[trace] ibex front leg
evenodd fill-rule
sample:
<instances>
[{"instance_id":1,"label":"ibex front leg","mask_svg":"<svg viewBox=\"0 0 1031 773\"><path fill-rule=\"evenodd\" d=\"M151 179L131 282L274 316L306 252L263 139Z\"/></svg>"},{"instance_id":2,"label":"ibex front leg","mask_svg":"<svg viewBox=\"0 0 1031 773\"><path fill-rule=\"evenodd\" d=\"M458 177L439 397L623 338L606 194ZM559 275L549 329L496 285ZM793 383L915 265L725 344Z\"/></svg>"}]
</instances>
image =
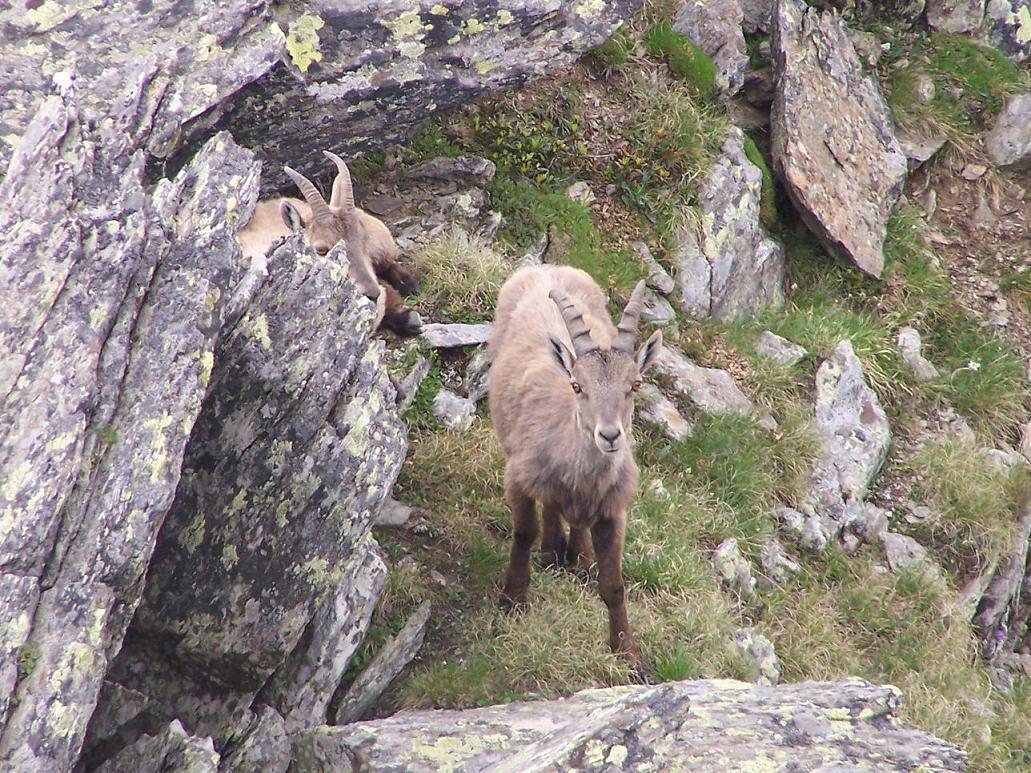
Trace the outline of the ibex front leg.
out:
<instances>
[{"instance_id":1,"label":"ibex front leg","mask_svg":"<svg viewBox=\"0 0 1031 773\"><path fill-rule=\"evenodd\" d=\"M612 651L623 655L635 665L635 677L640 681L648 683L648 671L633 636L626 611L624 582L622 577L621 564L625 526L625 513L612 518L599 520L591 529L598 568L598 581L600 595L607 607L609 618L610 644Z\"/></svg>"},{"instance_id":2,"label":"ibex front leg","mask_svg":"<svg viewBox=\"0 0 1031 773\"><path fill-rule=\"evenodd\" d=\"M506 610L526 605L530 573L531 550L536 540L539 529L533 499L526 495L513 484L506 482L506 500L511 510L513 521L513 534L509 564L501 600L501 607Z\"/></svg>"}]
</instances>

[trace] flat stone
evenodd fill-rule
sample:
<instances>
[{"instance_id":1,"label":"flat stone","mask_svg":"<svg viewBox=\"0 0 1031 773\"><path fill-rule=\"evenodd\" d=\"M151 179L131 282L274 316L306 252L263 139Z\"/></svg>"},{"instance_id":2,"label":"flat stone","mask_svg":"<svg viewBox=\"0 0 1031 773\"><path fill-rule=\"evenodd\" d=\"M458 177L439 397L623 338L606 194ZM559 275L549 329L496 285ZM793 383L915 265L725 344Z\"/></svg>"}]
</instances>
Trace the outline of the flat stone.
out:
<instances>
[{"instance_id":1,"label":"flat stone","mask_svg":"<svg viewBox=\"0 0 1031 773\"><path fill-rule=\"evenodd\" d=\"M926 11L928 25L937 31L952 34L971 33L979 30L984 18L985 0L927 0Z\"/></svg>"},{"instance_id":2,"label":"flat stone","mask_svg":"<svg viewBox=\"0 0 1031 773\"><path fill-rule=\"evenodd\" d=\"M485 185L492 181L496 172L495 163L483 157L472 155L463 155L455 157L438 157L421 163L405 172L405 176L412 179L427 179L453 181L469 185Z\"/></svg>"},{"instance_id":3,"label":"flat stone","mask_svg":"<svg viewBox=\"0 0 1031 773\"><path fill-rule=\"evenodd\" d=\"M478 345L486 343L490 335L492 325L488 323L472 324L457 323L451 324L429 323L422 326L422 336L435 348L452 348L461 346Z\"/></svg>"},{"instance_id":4,"label":"flat stone","mask_svg":"<svg viewBox=\"0 0 1031 773\"><path fill-rule=\"evenodd\" d=\"M778 87L772 109L772 152L774 165L804 221L829 251L853 263L870 276L879 277L884 267L883 245L888 219L900 196L907 174L906 156L894 135L892 117L874 80L865 74L841 17L835 12L820 12L798 0L780 0L775 7L772 43Z\"/></svg>"},{"instance_id":5,"label":"flat stone","mask_svg":"<svg viewBox=\"0 0 1031 773\"><path fill-rule=\"evenodd\" d=\"M691 425L680 413L672 402L654 384L643 382L638 395L638 415L642 420L662 427L666 434L671 440L678 441L691 436L693 432Z\"/></svg>"},{"instance_id":6,"label":"flat stone","mask_svg":"<svg viewBox=\"0 0 1031 773\"><path fill-rule=\"evenodd\" d=\"M157 735L144 735L134 744L125 748L114 757L97 768L100 773L139 773L143 771L182 771L186 773L217 773L221 756L215 751L212 739L208 737L196 737L187 733L179 720L175 719Z\"/></svg>"},{"instance_id":7,"label":"flat stone","mask_svg":"<svg viewBox=\"0 0 1031 773\"><path fill-rule=\"evenodd\" d=\"M596 197L589 184L585 181L577 181L567 187L566 194L569 198L576 202L588 207L596 201Z\"/></svg>"},{"instance_id":8,"label":"flat stone","mask_svg":"<svg viewBox=\"0 0 1031 773\"><path fill-rule=\"evenodd\" d=\"M641 241L635 241L632 246L646 268L648 285L658 292L664 295L669 295L676 289L675 281L666 270L654 257L647 244Z\"/></svg>"},{"instance_id":9,"label":"flat stone","mask_svg":"<svg viewBox=\"0 0 1031 773\"><path fill-rule=\"evenodd\" d=\"M988 0L985 9L985 21L981 36L984 42L1001 51L1011 60L1020 63L1027 62L1031 56L1031 4L1026 0Z\"/></svg>"},{"instance_id":10,"label":"flat stone","mask_svg":"<svg viewBox=\"0 0 1031 773\"><path fill-rule=\"evenodd\" d=\"M676 312L668 300L649 288L646 288L643 303L644 303L641 315L641 320L661 326L672 322L676 316Z\"/></svg>"},{"instance_id":11,"label":"flat stone","mask_svg":"<svg viewBox=\"0 0 1031 773\"><path fill-rule=\"evenodd\" d=\"M928 579L936 579L941 577L941 570L933 560L927 550L913 538L892 532L887 532L882 535L882 541L889 565L892 571L897 573L911 567L921 567Z\"/></svg>"},{"instance_id":12,"label":"flat stone","mask_svg":"<svg viewBox=\"0 0 1031 773\"><path fill-rule=\"evenodd\" d=\"M393 498L388 498L381 506L373 521L373 526L377 527L398 528L406 525L411 516L414 511L412 507L404 504Z\"/></svg>"},{"instance_id":13,"label":"flat stone","mask_svg":"<svg viewBox=\"0 0 1031 773\"><path fill-rule=\"evenodd\" d=\"M491 360L490 354L485 346L476 351L467 363L464 380L467 396L472 402L477 403L487 395L488 387L487 382Z\"/></svg>"},{"instance_id":14,"label":"flat stone","mask_svg":"<svg viewBox=\"0 0 1031 773\"><path fill-rule=\"evenodd\" d=\"M939 151L945 144L947 140L946 136L942 134L925 137L910 134L899 128L896 133L899 144L905 155L915 168L927 161Z\"/></svg>"},{"instance_id":15,"label":"flat stone","mask_svg":"<svg viewBox=\"0 0 1031 773\"><path fill-rule=\"evenodd\" d=\"M440 389L435 397L432 406L434 415L447 429L458 432L463 432L469 429L472 423L476 409L475 403L467 398L458 395L446 389Z\"/></svg>"},{"instance_id":16,"label":"flat stone","mask_svg":"<svg viewBox=\"0 0 1031 773\"><path fill-rule=\"evenodd\" d=\"M671 378L677 391L690 398L702 412L710 414L734 414L754 417L759 424L768 429L776 428L776 422L767 412L759 410L742 392L728 373L722 370L701 367L691 362L683 354L669 346L663 346L654 366L656 371Z\"/></svg>"},{"instance_id":17,"label":"flat stone","mask_svg":"<svg viewBox=\"0 0 1031 773\"><path fill-rule=\"evenodd\" d=\"M775 508L774 513L781 524L784 532L802 547L814 553L822 551L827 545L830 535L824 529L819 518L813 512L804 513L793 508L781 505Z\"/></svg>"},{"instance_id":18,"label":"flat stone","mask_svg":"<svg viewBox=\"0 0 1031 773\"><path fill-rule=\"evenodd\" d=\"M922 342L919 332L914 328L906 326L899 330L897 341L901 354L902 361L918 382L926 382L938 378L939 374L935 366L922 356Z\"/></svg>"},{"instance_id":19,"label":"flat stone","mask_svg":"<svg viewBox=\"0 0 1031 773\"><path fill-rule=\"evenodd\" d=\"M415 363L398 386L398 412L404 412L412 405L420 385L429 372L431 365L430 359L419 354Z\"/></svg>"},{"instance_id":20,"label":"flat stone","mask_svg":"<svg viewBox=\"0 0 1031 773\"><path fill-rule=\"evenodd\" d=\"M785 366L792 366L810 354L806 349L785 339L769 331L764 331L760 336L755 345L756 353Z\"/></svg>"},{"instance_id":21,"label":"flat stone","mask_svg":"<svg viewBox=\"0 0 1031 773\"><path fill-rule=\"evenodd\" d=\"M788 557L779 541L771 537L766 540L761 548L760 561L765 578L774 585L781 585L788 581L791 577L798 574L801 570L800 564Z\"/></svg>"}]
</instances>

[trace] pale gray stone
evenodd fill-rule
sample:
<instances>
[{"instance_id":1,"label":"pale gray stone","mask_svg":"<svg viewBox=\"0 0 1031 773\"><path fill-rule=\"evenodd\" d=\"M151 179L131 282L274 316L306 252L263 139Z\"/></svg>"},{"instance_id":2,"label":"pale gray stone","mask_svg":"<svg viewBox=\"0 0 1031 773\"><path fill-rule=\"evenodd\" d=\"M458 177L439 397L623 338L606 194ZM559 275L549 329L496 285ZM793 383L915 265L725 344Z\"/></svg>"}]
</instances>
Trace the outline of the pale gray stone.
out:
<instances>
[{"instance_id":1,"label":"pale gray stone","mask_svg":"<svg viewBox=\"0 0 1031 773\"><path fill-rule=\"evenodd\" d=\"M709 56L716 68L716 86L722 93L734 94L741 88L748 63L748 55L742 30L743 14L739 0L684 0L678 9L672 23L673 29L685 35Z\"/></svg>"},{"instance_id":2,"label":"pale gray stone","mask_svg":"<svg viewBox=\"0 0 1031 773\"><path fill-rule=\"evenodd\" d=\"M398 395L398 411L405 412L413 403L419 387L431 368L431 360L419 354L415 363L399 384L397 389Z\"/></svg>"},{"instance_id":3,"label":"pale gray stone","mask_svg":"<svg viewBox=\"0 0 1031 773\"><path fill-rule=\"evenodd\" d=\"M241 740L235 740L224 752L218 769L227 773L286 773L292 759L292 749L285 722L278 712L267 706L261 706L257 709L255 721L245 737Z\"/></svg>"},{"instance_id":4,"label":"pale gray stone","mask_svg":"<svg viewBox=\"0 0 1031 773\"><path fill-rule=\"evenodd\" d=\"M644 305L641 315L641 320L661 326L673 322L676 316L675 311L669 301L665 298L658 294L650 288L645 288Z\"/></svg>"},{"instance_id":5,"label":"pale gray stone","mask_svg":"<svg viewBox=\"0 0 1031 773\"><path fill-rule=\"evenodd\" d=\"M754 593L756 586L756 580L753 576L751 564L740 552L736 538L728 538L716 550L713 557L713 564L717 575L723 584L729 589L744 598L750 598Z\"/></svg>"},{"instance_id":6,"label":"pale gray stone","mask_svg":"<svg viewBox=\"0 0 1031 773\"><path fill-rule=\"evenodd\" d=\"M927 0L926 8L927 22L934 29L938 31L951 34L970 33L977 32L980 28L984 18L985 0Z\"/></svg>"},{"instance_id":7,"label":"pale gray stone","mask_svg":"<svg viewBox=\"0 0 1031 773\"><path fill-rule=\"evenodd\" d=\"M411 516L414 511L413 508L400 502L392 498L388 498L383 504L374 519L373 525L377 527L394 528L398 528L406 525Z\"/></svg>"},{"instance_id":8,"label":"pale gray stone","mask_svg":"<svg viewBox=\"0 0 1031 773\"><path fill-rule=\"evenodd\" d=\"M1031 165L1031 92L1009 96L1002 112L997 119L992 129L984 137L985 150L994 163L1001 167L1012 167L1018 169L1023 169ZM1031 35L1031 11L1029 13L1029 35Z\"/></svg>"},{"instance_id":9,"label":"pale gray stone","mask_svg":"<svg viewBox=\"0 0 1031 773\"><path fill-rule=\"evenodd\" d=\"M465 383L467 396L472 402L477 403L487 395L487 382L491 360L490 354L485 346L475 352L468 362L465 373Z\"/></svg>"},{"instance_id":10,"label":"pale gray stone","mask_svg":"<svg viewBox=\"0 0 1031 773\"><path fill-rule=\"evenodd\" d=\"M885 532L881 538L889 565L892 571L896 573L912 567L919 567L928 579L937 579L941 577L941 570L925 548L913 538L892 532Z\"/></svg>"},{"instance_id":11,"label":"pale gray stone","mask_svg":"<svg viewBox=\"0 0 1031 773\"><path fill-rule=\"evenodd\" d=\"M1031 55L1031 0L988 0L985 7L985 18L982 34L982 40L1001 51L1012 60L1019 63L1027 62Z\"/></svg>"},{"instance_id":12,"label":"pale gray stone","mask_svg":"<svg viewBox=\"0 0 1031 773\"><path fill-rule=\"evenodd\" d=\"M180 721L176 718L157 736L144 735L134 744L126 748L98 768L99 773L145 773L151 771L175 771L179 773L215 773L218 769L220 755L215 751L212 739L208 737L197 737L187 734Z\"/></svg>"},{"instance_id":13,"label":"pale gray stone","mask_svg":"<svg viewBox=\"0 0 1031 773\"><path fill-rule=\"evenodd\" d=\"M405 172L406 177L414 179L424 179L452 181L468 186L481 186L492 182L496 172L496 165L488 159L474 155L463 155L455 157L437 157L420 163Z\"/></svg>"},{"instance_id":14,"label":"pale gray stone","mask_svg":"<svg viewBox=\"0 0 1031 773\"><path fill-rule=\"evenodd\" d=\"M900 128L896 134L900 146L902 150L914 169L931 158L945 145L947 138L944 134L937 134L929 137L910 134Z\"/></svg>"},{"instance_id":15,"label":"pale gray stone","mask_svg":"<svg viewBox=\"0 0 1031 773\"><path fill-rule=\"evenodd\" d=\"M935 366L922 356L922 342L919 332L914 328L907 325L899 329L897 340L903 362L918 382L926 382L938 378L939 374Z\"/></svg>"},{"instance_id":16,"label":"pale gray stone","mask_svg":"<svg viewBox=\"0 0 1031 773\"><path fill-rule=\"evenodd\" d=\"M823 528L819 518L812 512L804 513L789 507L781 505L776 507L774 511L776 516L781 524L784 532L802 547L815 553L822 551L827 545L830 535Z\"/></svg>"},{"instance_id":17,"label":"pale gray stone","mask_svg":"<svg viewBox=\"0 0 1031 773\"><path fill-rule=\"evenodd\" d=\"M432 406L433 414L447 429L458 432L463 432L469 429L472 423L476 409L475 403L446 389L440 389L435 397Z\"/></svg>"},{"instance_id":18,"label":"pale gray stone","mask_svg":"<svg viewBox=\"0 0 1031 773\"><path fill-rule=\"evenodd\" d=\"M776 585L784 584L793 576L798 574L801 570L800 564L789 557L785 552L779 540L771 537L765 541L761 549L760 560L765 577L771 582Z\"/></svg>"},{"instance_id":19,"label":"pale gray stone","mask_svg":"<svg viewBox=\"0 0 1031 773\"><path fill-rule=\"evenodd\" d=\"M764 331L757 340L755 347L756 353L785 366L792 366L810 354L805 348L791 342L784 338L769 331Z\"/></svg>"},{"instance_id":20,"label":"pale gray stone","mask_svg":"<svg viewBox=\"0 0 1031 773\"><path fill-rule=\"evenodd\" d=\"M644 242L636 241L631 245L645 266L647 273L647 280L650 287L664 295L669 295L674 291L676 286L674 280L660 263L655 259L648 246Z\"/></svg>"},{"instance_id":21,"label":"pale gray stone","mask_svg":"<svg viewBox=\"0 0 1031 773\"><path fill-rule=\"evenodd\" d=\"M566 195L574 201L588 207L596 201L596 197L589 184L585 181L578 181L573 183L566 188Z\"/></svg>"},{"instance_id":22,"label":"pale gray stone","mask_svg":"<svg viewBox=\"0 0 1031 773\"><path fill-rule=\"evenodd\" d=\"M802 217L827 249L879 278L884 266L883 246L888 218L900 197L907 172L906 157L894 135L892 118L875 80L865 74L840 15L829 11L821 12L798 0L777 0L774 16L772 44L778 83L772 110L772 151L774 166Z\"/></svg>"},{"instance_id":23,"label":"pale gray stone","mask_svg":"<svg viewBox=\"0 0 1031 773\"><path fill-rule=\"evenodd\" d=\"M489 323L473 324L456 323L452 324L427 323L422 326L422 336L435 348L452 348L462 346L486 344L493 326Z\"/></svg>"},{"instance_id":24,"label":"pale gray stone","mask_svg":"<svg viewBox=\"0 0 1031 773\"><path fill-rule=\"evenodd\" d=\"M765 637L750 627L737 630L734 634L734 640L736 647L748 666L750 681L758 685L771 686L778 684L781 674L780 664L771 642Z\"/></svg>"},{"instance_id":25,"label":"pale gray stone","mask_svg":"<svg viewBox=\"0 0 1031 773\"><path fill-rule=\"evenodd\" d=\"M681 414L676 407L655 385L646 382L641 385L638 397L638 415L641 420L660 426L669 438L676 441L689 437L693 434L692 426Z\"/></svg>"}]
</instances>

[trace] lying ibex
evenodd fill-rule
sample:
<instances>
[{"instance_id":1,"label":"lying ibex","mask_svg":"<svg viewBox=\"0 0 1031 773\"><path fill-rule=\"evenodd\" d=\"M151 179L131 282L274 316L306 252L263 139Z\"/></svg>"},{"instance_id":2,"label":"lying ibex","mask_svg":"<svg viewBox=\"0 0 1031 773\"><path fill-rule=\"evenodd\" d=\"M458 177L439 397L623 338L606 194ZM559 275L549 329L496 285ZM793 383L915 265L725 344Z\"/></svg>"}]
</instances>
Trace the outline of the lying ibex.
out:
<instances>
[{"instance_id":1,"label":"lying ibex","mask_svg":"<svg viewBox=\"0 0 1031 773\"><path fill-rule=\"evenodd\" d=\"M381 325L401 335L417 335L422 327L418 315L404 306L402 296L418 291L418 284L410 272L397 263L398 249L387 226L355 205L350 174L345 162L335 154L325 151L325 155L333 161L338 170L328 204L310 181L289 167L283 168L303 194L304 199L282 198L259 202L251 220L237 235L246 257L262 256L277 239L294 231L304 230L309 244L319 255L325 255L341 239L346 241L350 276L366 296L377 302L381 312ZM381 289L379 278L386 282Z\"/></svg>"},{"instance_id":2,"label":"lying ibex","mask_svg":"<svg viewBox=\"0 0 1031 773\"><path fill-rule=\"evenodd\" d=\"M604 293L586 273L570 267L545 265L520 269L505 283L500 292L489 348L493 359L488 383L491 418L506 457L505 496L513 517L513 543L501 601L506 610L526 604L530 572L530 551L539 532L534 500L542 502L543 520L542 551L548 564L576 564L583 570L592 564L591 541L597 558L599 592L608 609L611 649L634 661L640 679L647 673L627 619L621 565L627 507L635 494L639 472L632 453L633 393L639 388L641 376L661 350L661 331L656 331L635 354L638 321L642 308L644 282L637 285L616 328L609 319ZM564 534L563 521L569 525L569 537Z\"/></svg>"}]
</instances>

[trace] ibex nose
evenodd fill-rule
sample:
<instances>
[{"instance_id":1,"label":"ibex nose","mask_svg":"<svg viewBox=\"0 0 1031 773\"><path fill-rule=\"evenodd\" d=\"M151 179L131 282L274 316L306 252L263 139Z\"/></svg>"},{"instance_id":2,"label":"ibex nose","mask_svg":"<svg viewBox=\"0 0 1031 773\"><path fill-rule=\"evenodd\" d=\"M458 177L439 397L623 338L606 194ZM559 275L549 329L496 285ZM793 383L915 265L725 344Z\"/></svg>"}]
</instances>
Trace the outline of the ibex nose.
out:
<instances>
[{"instance_id":1,"label":"ibex nose","mask_svg":"<svg viewBox=\"0 0 1031 773\"><path fill-rule=\"evenodd\" d=\"M327 254L329 250L329 247L325 245L320 244L318 245L313 245L313 249L318 255L323 256Z\"/></svg>"},{"instance_id":2,"label":"ibex nose","mask_svg":"<svg viewBox=\"0 0 1031 773\"><path fill-rule=\"evenodd\" d=\"M622 431L620 427L616 426L603 429L601 428L598 429L598 434L603 440L607 442L610 447L614 447L616 443L622 435Z\"/></svg>"}]
</instances>

